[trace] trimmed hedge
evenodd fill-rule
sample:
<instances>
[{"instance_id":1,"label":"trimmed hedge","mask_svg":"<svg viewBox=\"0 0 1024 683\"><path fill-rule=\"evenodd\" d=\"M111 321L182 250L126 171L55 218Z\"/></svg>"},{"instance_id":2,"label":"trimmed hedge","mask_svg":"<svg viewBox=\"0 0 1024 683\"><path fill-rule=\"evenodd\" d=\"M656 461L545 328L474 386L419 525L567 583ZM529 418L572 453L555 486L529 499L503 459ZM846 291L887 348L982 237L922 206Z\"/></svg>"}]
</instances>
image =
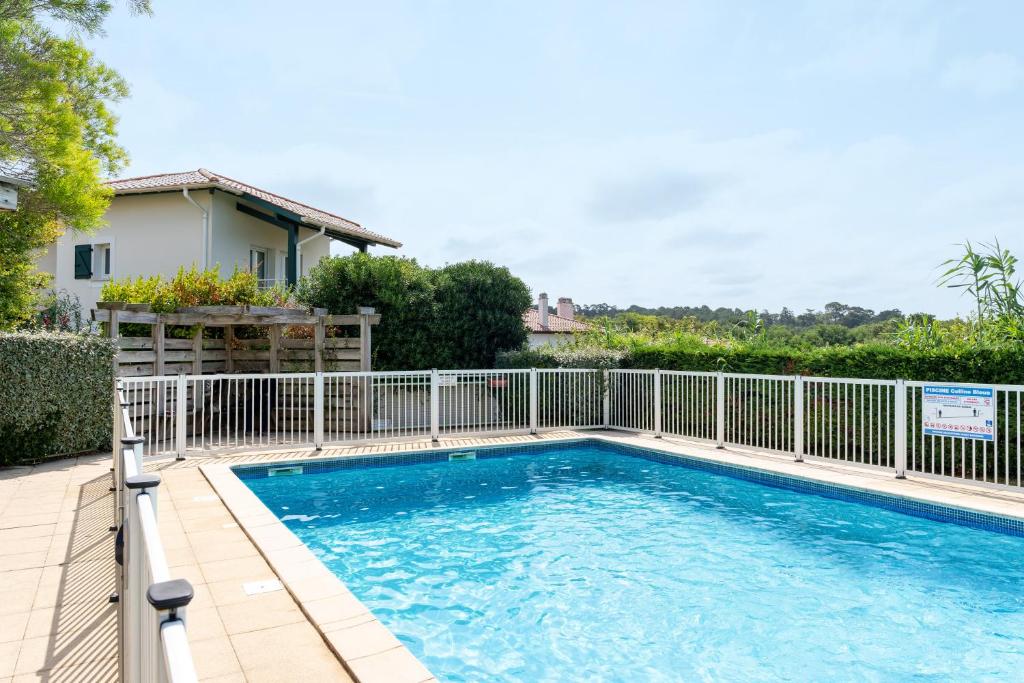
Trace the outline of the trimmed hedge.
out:
<instances>
[{"instance_id":1,"label":"trimmed hedge","mask_svg":"<svg viewBox=\"0 0 1024 683\"><path fill-rule=\"evenodd\" d=\"M849 347L831 347L804 350L781 348L752 349L651 347L635 349L624 359L623 367L638 368L660 368L666 370L717 371L763 374L798 374L814 376L989 383L1024 384L1024 344L998 348L979 348L964 350L917 350L877 344Z\"/></svg>"},{"instance_id":2,"label":"trimmed hedge","mask_svg":"<svg viewBox=\"0 0 1024 683\"><path fill-rule=\"evenodd\" d=\"M588 346L570 346L519 351L500 355L497 367L512 368L590 367L597 368L614 367L696 371L788 375L800 374L809 376L989 383L1024 384L1024 345L1019 344L998 348L978 348L962 350L917 350L879 344L806 349L780 348L706 347L659 345L634 348L628 351Z\"/></svg>"},{"instance_id":3,"label":"trimmed hedge","mask_svg":"<svg viewBox=\"0 0 1024 683\"><path fill-rule=\"evenodd\" d=\"M96 450L109 447L111 435L111 393L113 385L113 361L117 346L108 338L60 333L0 333L0 466L33 461L44 457Z\"/></svg>"}]
</instances>

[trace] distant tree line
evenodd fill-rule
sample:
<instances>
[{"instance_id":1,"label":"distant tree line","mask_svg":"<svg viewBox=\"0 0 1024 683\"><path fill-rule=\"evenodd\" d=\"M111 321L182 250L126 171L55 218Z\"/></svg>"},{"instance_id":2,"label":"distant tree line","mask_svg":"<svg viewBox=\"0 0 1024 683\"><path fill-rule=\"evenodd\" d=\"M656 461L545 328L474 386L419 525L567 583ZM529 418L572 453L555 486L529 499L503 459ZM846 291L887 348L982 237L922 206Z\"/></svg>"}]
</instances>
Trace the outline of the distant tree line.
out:
<instances>
[{"instance_id":1,"label":"distant tree line","mask_svg":"<svg viewBox=\"0 0 1024 683\"><path fill-rule=\"evenodd\" d=\"M907 317L898 309L890 309L879 311L830 301L822 310L807 309L804 313L797 314L787 307L776 313L763 310L757 315L765 326L779 325L793 329L806 329L821 325L838 325L849 328L892 320L902 320ZM576 305L576 313L584 318L613 317L627 313L658 316L673 319L693 318L703 323L716 322L722 325L735 325L748 320L749 312L738 308L721 307L713 309L708 306L679 306L650 308L634 305L622 309L605 303L596 304ZM926 314L914 314L914 317L932 318Z\"/></svg>"}]
</instances>

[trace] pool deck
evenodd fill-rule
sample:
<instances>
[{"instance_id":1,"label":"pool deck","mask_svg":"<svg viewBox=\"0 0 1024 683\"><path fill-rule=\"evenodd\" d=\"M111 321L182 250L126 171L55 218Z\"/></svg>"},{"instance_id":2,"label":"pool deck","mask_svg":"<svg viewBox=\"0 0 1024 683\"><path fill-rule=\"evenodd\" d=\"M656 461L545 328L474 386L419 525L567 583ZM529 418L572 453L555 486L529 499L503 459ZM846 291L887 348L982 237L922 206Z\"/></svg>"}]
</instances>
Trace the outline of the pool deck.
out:
<instances>
[{"instance_id":1,"label":"pool deck","mask_svg":"<svg viewBox=\"0 0 1024 683\"><path fill-rule=\"evenodd\" d=\"M244 495L249 489L223 475L234 464L386 453L422 449L529 443L569 438L594 437L953 506L1024 519L1024 493L969 484L918 478L896 480L891 473L831 462L794 462L792 456L715 448L681 440L606 431L580 432L563 431L538 435L403 442L369 446L189 456L185 461L148 461L146 470L160 472L163 481L158 490L159 525L173 575L190 579L197 594L187 613L189 638L200 679L212 681L432 681L430 675L319 562L310 562L307 548L295 546L292 533ZM113 535L108 529L112 516L108 454L51 461L37 466L0 469L0 683L31 681L111 681L116 679L115 607L106 599L114 587ZM280 579L284 586L250 595L242 588L245 583Z\"/></svg>"}]
</instances>

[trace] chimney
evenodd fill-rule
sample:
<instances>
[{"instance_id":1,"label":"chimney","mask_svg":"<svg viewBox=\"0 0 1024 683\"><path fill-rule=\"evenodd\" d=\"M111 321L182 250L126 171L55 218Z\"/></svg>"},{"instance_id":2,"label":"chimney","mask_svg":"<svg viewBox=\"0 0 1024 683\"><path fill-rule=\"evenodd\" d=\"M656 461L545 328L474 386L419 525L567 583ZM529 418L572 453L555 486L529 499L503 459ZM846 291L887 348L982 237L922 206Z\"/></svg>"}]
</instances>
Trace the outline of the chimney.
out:
<instances>
[{"instance_id":1,"label":"chimney","mask_svg":"<svg viewBox=\"0 0 1024 683\"><path fill-rule=\"evenodd\" d=\"M548 328L548 318L549 314L548 305L548 295L545 293L540 293L538 299L538 307L539 321L542 328Z\"/></svg>"},{"instance_id":2,"label":"chimney","mask_svg":"<svg viewBox=\"0 0 1024 683\"><path fill-rule=\"evenodd\" d=\"M557 314L559 317L566 318L571 320L574 319L574 306L571 298L567 297L559 297L557 305Z\"/></svg>"}]
</instances>

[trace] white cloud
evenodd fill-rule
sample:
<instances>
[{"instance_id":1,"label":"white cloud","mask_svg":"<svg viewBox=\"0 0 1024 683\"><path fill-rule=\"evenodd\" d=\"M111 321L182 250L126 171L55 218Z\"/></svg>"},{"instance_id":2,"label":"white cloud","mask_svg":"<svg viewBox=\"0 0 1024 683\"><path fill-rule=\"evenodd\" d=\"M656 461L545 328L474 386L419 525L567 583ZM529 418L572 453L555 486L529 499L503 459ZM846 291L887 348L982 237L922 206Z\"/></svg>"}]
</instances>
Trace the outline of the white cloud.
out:
<instances>
[{"instance_id":1,"label":"white cloud","mask_svg":"<svg viewBox=\"0 0 1024 683\"><path fill-rule=\"evenodd\" d=\"M942 82L948 87L967 90L983 96L994 96L1012 91L1024 84L1024 65L1015 57L1009 54L989 52L978 56L957 58L948 64L942 76Z\"/></svg>"}]
</instances>

